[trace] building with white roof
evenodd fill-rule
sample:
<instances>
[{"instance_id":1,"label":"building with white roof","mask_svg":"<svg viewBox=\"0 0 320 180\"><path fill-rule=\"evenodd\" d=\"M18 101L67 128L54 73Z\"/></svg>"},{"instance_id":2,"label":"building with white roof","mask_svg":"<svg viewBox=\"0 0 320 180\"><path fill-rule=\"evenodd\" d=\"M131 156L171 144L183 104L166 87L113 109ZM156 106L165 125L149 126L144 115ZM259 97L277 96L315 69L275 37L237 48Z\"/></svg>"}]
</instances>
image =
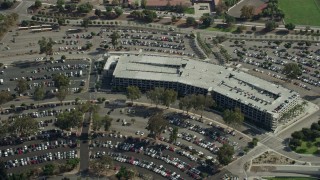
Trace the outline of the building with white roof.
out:
<instances>
[{"instance_id":1,"label":"building with white roof","mask_svg":"<svg viewBox=\"0 0 320 180\"><path fill-rule=\"evenodd\" d=\"M290 109L295 106L299 98L299 94L293 91L261 79L243 72L237 69L225 67L180 57L174 57L154 55L138 55L127 54L123 55L111 56L107 61L105 68L106 73L112 76L112 85L116 87L126 87L132 85L137 86L144 91L158 87L170 88L176 90L180 95L195 94L207 94L210 92L213 98L219 106L226 108L232 108L239 107L246 117L250 119L257 124L266 129L274 130L277 126L279 118Z\"/></svg>"}]
</instances>

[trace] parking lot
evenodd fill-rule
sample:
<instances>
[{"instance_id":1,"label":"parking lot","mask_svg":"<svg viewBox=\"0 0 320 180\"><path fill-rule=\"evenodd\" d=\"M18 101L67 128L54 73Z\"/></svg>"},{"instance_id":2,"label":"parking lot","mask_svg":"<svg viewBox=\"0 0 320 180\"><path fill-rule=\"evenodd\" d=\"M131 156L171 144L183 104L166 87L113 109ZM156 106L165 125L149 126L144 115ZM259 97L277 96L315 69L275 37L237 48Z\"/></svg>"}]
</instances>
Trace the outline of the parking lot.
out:
<instances>
[{"instance_id":1,"label":"parking lot","mask_svg":"<svg viewBox=\"0 0 320 180\"><path fill-rule=\"evenodd\" d=\"M270 76L270 81L274 81L271 79L277 79L283 82L287 81L286 76L282 72L284 65L288 63L298 63L301 68L303 73L298 79L293 81L294 85L300 94L309 94L304 90L311 91L316 93L320 92L320 79L319 69L320 63L319 44L315 43L305 44L305 42L294 42L290 43L286 42L281 42L280 44L277 42L260 41L262 42L255 41L251 41L231 40L229 41L224 41L223 46L230 52L229 54L234 58L240 59L238 63L237 61L234 65L241 64L241 68L248 69L257 72L255 75L264 74L260 76Z\"/></svg>"},{"instance_id":2,"label":"parking lot","mask_svg":"<svg viewBox=\"0 0 320 180\"><path fill-rule=\"evenodd\" d=\"M27 91L22 95L29 96L33 96L34 88L44 83L45 91L52 94L56 92L52 78L54 74L63 74L70 78L71 83L69 89L71 93L78 93L81 86L83 88L84 83L87 81L89 72L90 62L86 60L62 60L44 61L42 58L44 57L39 57L33 62L19 63L15 63L11 65L2 67L0 73L0 77L3 81L0 86L0 90L5 90L14 93L17 83L16 81L20 79L24 79L28 81L29 86Z\"/></svg>"},{"instance_id":3,"label":"parking lot","mask_svg":"<svg viewBox=\"0 0 320 180\"><path fill-rule=\"evenodd\" d=\"M216 158L216 153L223 144L227 143L233 146L236 152L234 158L240 157L244 154L243 149L248 143L247 139L238 135L230 128L225 130L219 126L212 123L205 123L196 117L183 114L165 112L166 118L169 122L170 126L161 136L157 141L147 137L148 132L145 128L149 117L153 114L157 112L156 108L148 108L141 106L128 107L119 105L108 105L100 110L101 115L108 114L113 118L111 129L112 133L96 133L92 132L92 140L90 144L90 158L93 159L100 157L102 155L109 155L117 162L116 165L130 164L139 167L139 173L142 167L142 172L148 171L155 177L170 178L201 179L201 172L213 176L218 170L219 163ZM174 126L179 128L178 137L176 142L170 143L169 138L170 132ZM206 160L212 161L212 165L208 165Z\"/></svg>"},{"instance_id":4,"label":"parking lot","mask_svg":"<svg viewBox=\"0 0 320 180\"><path fill-rule=\"evenodd\" d=\"M39 32L35 33L30 30L17 30L8 33L8 35L4 38L3 42L0 46L0 56L4 57L8 57L11 55L39 53L39 46L37 42L43 37L50 37L55 43L53 47L54 55L71 54L81 54L96 50L104 50L106 45L108 45L108 49L114 50L110 40L110 35L113 31L117 31L120 36L117 47L127 51L138 51L162 53L177 55L183 55L191 57L198 57L202 56L201 52L195 44L195 40L189 37L184 34L154 30L148 30L136 28L121 28L111 27L107 28L103 27L90 27L86 30L82 29L69 29L73 27L61 27L61 29L57 31L43 32ZM89 43L93 43L90 51L86 50L84 46Z\"/></svg>"}]
</instances>

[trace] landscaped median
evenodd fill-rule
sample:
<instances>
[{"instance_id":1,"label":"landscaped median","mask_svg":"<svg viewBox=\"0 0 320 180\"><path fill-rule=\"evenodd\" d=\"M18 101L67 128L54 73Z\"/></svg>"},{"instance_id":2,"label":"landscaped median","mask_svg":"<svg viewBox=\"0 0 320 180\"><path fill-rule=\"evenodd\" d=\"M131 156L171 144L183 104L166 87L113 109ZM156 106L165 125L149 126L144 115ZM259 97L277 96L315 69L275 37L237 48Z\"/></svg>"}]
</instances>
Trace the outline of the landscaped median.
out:
<instances>
[{"instance_id":1,"label":"landscaped median","mask_svg":"<svg viewBox=\"0 0 320 180\"><path fill-rule=\"evenodd\" d=\"M319 121L312 124L311 127L312 128L304 128L300 131L296 131L290 135L292 137L289 141L289 145L291 149L298 153L305 154L320 154L320 119Z\"/></svg>"}]
</instances>

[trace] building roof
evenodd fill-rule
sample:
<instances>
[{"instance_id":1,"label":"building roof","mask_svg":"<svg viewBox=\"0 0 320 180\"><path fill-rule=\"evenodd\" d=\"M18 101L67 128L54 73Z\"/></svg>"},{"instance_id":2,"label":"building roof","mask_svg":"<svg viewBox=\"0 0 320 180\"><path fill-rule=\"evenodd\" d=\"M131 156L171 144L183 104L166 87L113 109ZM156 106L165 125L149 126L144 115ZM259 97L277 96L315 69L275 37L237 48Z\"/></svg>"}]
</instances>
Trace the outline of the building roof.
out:
<instances>
[{"instance_id":1,"label":"building roof","mask_svg":"<svg viewBox=\"0 0 320 180\"><path fill-rule=\"evenodd\" d=\"M168 1L171 6L179 5L181 4L188 7L191 6L191 2L188 0L148 0L146 5L152 7L160 7L167 6L168 3Z\"/></svg>"},{"instance_id":2,"label":"building roof","mask_svg":"<svg viewBox=\"0 0 320 180\"><path fill-rule=\"evenodd\" d=\"M229 68L208 63L179 57L175 57L148 55L131 55L127 54L119 57L115 70L113 75L118 78L124 78L145 80L164 81L182 83L214 91L256 108L262 111L264 110L275 114L280 109L279 106L283 107L295 98L300 96L299 94L293 91L248 74L237 69Z\"/></svg>"}]
</instances>

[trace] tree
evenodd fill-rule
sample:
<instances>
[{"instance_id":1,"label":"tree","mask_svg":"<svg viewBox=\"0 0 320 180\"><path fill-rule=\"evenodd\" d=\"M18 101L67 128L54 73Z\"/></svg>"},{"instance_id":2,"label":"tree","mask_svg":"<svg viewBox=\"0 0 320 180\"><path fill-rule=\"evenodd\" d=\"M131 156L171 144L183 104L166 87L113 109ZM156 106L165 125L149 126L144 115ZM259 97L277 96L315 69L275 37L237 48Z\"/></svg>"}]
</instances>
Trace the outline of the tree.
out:
<instances>
[{"instance_id":1,"label":"tree","mask_svg":"<svg viewBox=\"0 0 320 180\"><path fill-rule=\"evenodd\" d=\"M51 55L53 54L53 50L54 40L53 42L52 38L45 39L47 38L43 37L42 38L42 39L38 41L38 43L40 47L40 53L45 53L47 55Z\"/></svg>"},{"instance_id":2,"label":"tree","mask_svg":"<svg viewBox=\"0 0 320 180\"><path fill-rule=\"evenodd\" d=\"M193 107L193 103L191 95L187 95L189 96L186 96L180 99L179 104L179 108L183 110L186 110L187 111L187 115L188 113L191 109Z\"/></svg>"},{"instance_id":3,"label":"tree","mask_svg":"<svg viewBox=\"0 0 320 180\"><path fill-rule=\"evenodd\" d=\"M23 93L28 89L29 85L27 81L28 80L23 79L19 79L18 81L17 79L16 92L17 90L18 94L22 94Z\"/></svg>"},{"instance_id":4,"label":"tree","mask_svg":"<svg viewBox=\"0 0 320 180\"><path fill-rule=\"evenodd\" d=\"M9 131L13 133L19 137L19 136L23 136L23 137L32 135L33 134L38 130L38 123L34 118L27 116L25 117L17 118L10 126Z\"/></svg>"},{"instance_id":5,"label":"tree","mask_svg":"<svg viewBox=\"0 0 320 180\"><path fill-rule=\"evenodd\" d=\"M55 95L56 97L60 102L62 105L62 102L66 97L69 93L69 92L68 88L64 86L60 86L58 90L58 93L57 91Z\"/></svg>"},{"instance_id":6,"label":"tree","mask_svg":"<svg viewBox=\"0 0 320 180\"><path fill-rule=\"evenodd\" d=\"M210 27L213 22L213 20L212 16L208 15L204 14L206 15L202 15L200 19L202 22L202 24L205 28Z\"/></svg>"},{"instance_id":7,"label":"tree","mask_svg":"<svg viewBox=\"0 0 320 180\"><path fill-rule=\"evenodd\" d=\"M0 91L0 105L1 105L10 101L14 99L13 98L11 94L7 91Z\"/></svg>"},{"instance_id":8,"label":"tree","mask_svg":"<svg viewBox=\"0 0 320 180\"><path fill-rule=\"evenodd\" d=\"M272 21L267 21L265 24L265 30L268 32L272 31L279 26L277 24L275 21L271 20Z\"/></svg>"},{"instance_id":9,"label":"tree","mask_svg":"<svg viewBox=\"0 0 320 180\"><path fill-rule=\"evenodd\" d=\"M67 59L66 58L65 54L64 56L63 54L60 59L63 60Z\"/></svg>"},{"instance_id":10,"label":"tree","mask_svg":"<svg viewBox=\"0 0 320 180\"><path fill-rule=\"evenodd\" d=\"M195 95L191 96L192 101L193 105L193 108L196 110L201 112L201 117L202 119L203 111L204 109L210 107L214 105L215 103L210 95L209 97L203 95L199 94L200 95Z\"/></svg>"},{"instance_id":11,"label":"tree","mask_svg":"<svg viewBox=\"0 0 320 180\"><path fill-rule=\"evenodd\" d=\"M9 179L8 178L7 171L5 167L5 165L3 161L0 161L0 179L5 180Z\"/></svg>"},{"instance_id":12,"label":"tree","mask_svg":"<svg viewBox=\"0 0 320 180\"><path fill-rule=\"evenodd\" d=\"M66 76L63 74L54 74L53 77L53 79L55 87L59 88L63 86L64 87L68 87L70 82L70 79Z\"/></svg>"},{"instance_id":13,"label":"tree","mask_svg":"<svg viewBox=\"0 0 320 180\"><path fill-rule=\"evenodd\" d=\"M117 14L117 17L121 16L123 14L123 10L121 8L117 7L114 9L116 16Z\"/></svg>"},{"instance_id":14,"label":"tree","mask_svg":"<svg viewBox=\"0 0 320 180\"><path fill-rule=\"evenodd\" d=\"M233 26L235 22L235 18L234 17L227 14L225 16L225 22L227 26L228 27L229 27Z\"/></svg>"},{"instance_id":15,"label":"tree","mask_svg":"<svg viewBox=\"0 0 320 180\"><path fill-rule=\"evenodd\" d=\"M88 13L93 9L93 5L88 2L83 4L78 5L77 10L79 13Z\"/></svg>"},{"instance_id":16,"label":"tree","mask_svg":"<svg viewBox=\"0 0 320 180\"><path fill-rule=\"evenodd\" d=\"M40 0L36 0L34 6L34 7L38 9L39 8L42 6L42 2Z\"/></svg>"},{"instance_id":17,"label":"tree","mask_svg":"<svg viewBox=\"0 0 320 180\"><path fill-rule=\"evenodd\" d=\"M114 166L114 162L113 162L112 158L106 155L103 156L90 162L90 168L92 171L93 172L98 174L98 177L100 177L103 172L107 170L105 169L110 169Z\"/></svg>"},{"instance_id":18,"label":"tree","mask_svg":"<svg viewBox=\"0 0 320 180\"><path fill-rule=\"evenodd\" d=\"M148 24L149 23L153 22L156 17L157 19L157 15L155 11L149 10L143 10L142 12L144 15L144 22L145 20Z\"/></svg>"},{"instance_id":19,"label":"tree","mask_svg":"<svg viewBox=\"0 0 320 180\"><path fill-rule=\"evenodd\" d=\"M285 64L283 69L282 72L284 74L285 74L287 78L292 79L297 79L298 77L298 76L302 75L302 71L300 67L299 68L298 64L294 63L288 63L286 64Z\"/></svg>"},{"instance_id":20,"label":"tree","mask_svg":"<svg viewBox=\"0 0 320 180\"><path fill-rule=\"evenodd\" d=\"M228 126L232 126L241 125L244 120L244 115L242 114L240 109L238 108L233 109L235 110L230 110L228 109L223 112L223 119Z\"/></svg>"},{"instance_id":21,"label":"tree","mask_svg":"<svg viewBox=\"0 0 320 180\"><path fill-rule=\"evenodd\" d=\"M116 178L117 176L118 180L125 179L132 179L133 175L134 175L132 171L127 170L126 167L122 166L121 165L120 169L116 175Z\"/></svg>"},{"instance_id":22,"label":"tree","mask_svg":"<svg viewBox=\"0 0 320 180\"><path fill-rule=\"evenodd\" d=\"M133 104L133 100L139 99L141 97L141 93L139 88L136 86L128 86L127 89L127 98L131 100Z\"/></svg>"},{"instance_id":23,"label":"tree","mask_svg":"<svg viewBox=\"0 0 320 180\"><path fill-rule=\"evenodd\" d=\"M66 112L61 113L56 116L57 120L55 123L55 126L63 130L69 130L70 128L79 127L81 126L83 112L76 110L71 110L70 112L64 111Z\"/></svg>"},{"instance_id":24,"label":"tree","mask_svg":"<svg viewBox=\"0 0 320 180\"><path fill-rule=\"evenodd\" d=\"M238 26L236 31L239 33L244 33L242 32L246 30L246 26L240 25L242 26Z\"/></svg>"},{"instance_id":25,"label":"tree","mask_svg":"<svg viewBox=\"0 0 320 180\"><path fill-rule=\"evenodd\" d=\"M224 14L228 9L228 8L224 2L222 1L223 2L219 1L221 2L216 6L215 11L216 9L216 14L219 15L219 16Z\"/></svg>"},{"instance_id":26,"label":"tree","mask_svg":"<svg viewBox=\"0 0 320 180\"><path fill-rule=\"evenodd\" d=\"M40 85L42 86L37 86L34 91L33 97L35 101L40 101L44 99L45 97L45 93L44 86Z\"/></svg>"},{"instance_id":27,"label":"tree","mask_svg":"<svg viewBox=\"0 0 320 180\"><path fill-rule=\"evenodd\" d=\"M93 131L96 131L100 130L101 126L102 128L103 123L102 119L99 115L98 113L93 113L92 118L92 127Z\"/></svg>"},{"instance_id":28,"label":"tree","mask_svg":"<svg viewBox=\"0 0 320 180\"><path fill-rule=\"evenodd\" d=\"M150 89L147 93L147 98L151 100L152 103L155 103L156 106L161 103L161 98L164 91L164 88L162 88L156 87L155 89L151 90Z\"/></svg>"},{"instance_id":29,"label":"tree","mask_svg":"<svg viewBox=\"0 0 320 180\"><path fill-rule=\"evenodd\" d=\"M176 142L176 141L178 137L178 127L174 127L171 133L170 134L170 138L169 136L170 142Z\"/></svg>"},{"instance_id":30,"label":"tree","mask_svg":"<svg viewBox=\"0 0 320 180\"><path fill-rule=\"evenodd\" d=\"M177 17L174 15L172 15L171 18L171 22L174 23L177 21Z\"/></svg>"},{"instance_id":31,"label":"tree","mask_svg":"<svg viewBox=\"0 0 320 180\"><path fill-rule=\"evenodd\" d=\"M161 113L159 113L154 115L149 118L148 123L146 129L150 131L150 135L154 137L155 138L159 137L164 130L165 130L168 125L168 122L163 118L163 114Z\"/></svg>"},{"instance_id":32,"label":"tree","mask_svg":"<svg viewBox=\"0 0 320 180\"><path fill-rule=\"evenodd\" d=\"M256 26L252 26L251 30L254 32L257 30Z\"/></svg>"},{"instance_id":33,"label":"tree","mask_svg":"<svg viewBox=\"0 0 320 180\"><path fill-rule=\"evenodd\" d=\"M287 23L286 25L285 23L285 28L290 31L290 30L294 30L295 29L295 25L292 23Z\"/></svg>"},{"instance_id":34,"label":"tree","mask_svg":"<svg viewBox=\"0 0 320 180\"><path fill-rule=\"evenodd\" d=\"M43 168L43 174L47 176L53 175L56 168L54 164L46 164Z\"/></svg>"},{"instance_id":35,"label":"tree","mask_svg":"<svg viewBox=\"0 0 320 180\"><path fill-rule=\"evenodd\" d=\"M107 115L104 116L102 121L104 122L104 127L105 131L109 131L110 127L111 127L111 123L113 119L109 116Z\"/></svg>"},{"instance_id":36,"label":"tree","mask_svg":"<svg viewBox=\"0 0 320 180\"><path fill-rule=\"evenodd\" d=\"M234 148L228 144L226 143L221 147L220 148L217 153L217 158L220 164L225 165L227 165L232 161L234 153Z\"/></svg>"},{"instance_id":37,"label":"tree","mask_svg":"<svg viewBox=\"0 0 320 180\"><path fill-rule=\"evenodd\" d=\"M289 147L293 150L295 150L299 145L300 147L302 143L301 140L297 139L291 139L289 143Z\"/></svg>"},{"instance_id":38,"label":"tree","mask_svg":"<svg viewBox=\"0 0 320 180\"><path fill-rule=\"evenodd\" d=\"M63 11L64 10L63 6L65 5L65 1L63 0L57 0L56 5L56 7L60 10L58 11Z\"/></svg>"},{"instance_id":39,"label":"tree","mask_svg":"<svg viewBox=\"0 0 320 180\"><path fill-rule=\"evenodd\" d=\"M186 22L187 27L188 26L192 26L196 24L196 21L194 17L187 17Z\"/></svg>"},{"instance_id":40,"label":"tree","mask_svg":"<svg viewBox=\"0 0 320 180\"><path fill-rule=\"evenodd\" d=\"M145 9L147 4L147 0L141 0L141 8Z\"/></svg>"},{"instance_id":41,"label":"tree","mask_svg":"<svg viewBox=\"0 0 320 180\"><path fill-rule=\"evenodd\" d=\"M240 17L246 19L251 19L253 17L255 9L254 6L246 6L246 5L241 8L241 13Z\"/></svg>"},{"instance_id":42,"label":"tree","mask_svg":"<svg viewBox=\"0 0 320 180\"><path fill-rule=\"evenodd\" d=\"M102 12L100 9L95 9L95 15L99 17L101 16Z\"/></svg>"},{"instance_id":43,"label":"tree","mask_svg":"<svg viewBox=\"0 0 320 180\"><path fill-rule=\"evenodd\" d=\"M70 12L72 12L76 10L77 6L75 3L71 3L73 4L69 4L65 5L65 9L69 11Z\"/></svg>"},{"instance_id":44,"label":"tree","mask_svg":"<svg viewBox=\"0 0 320 180\"><path fill-rule=\"evenodd\" d=\"M118 39L120 38L119 34L115 31L111 34L110 39L111 37L111 44L113 45L114 49L115 49L118 44Z\"/></svg>"},{"instance_id":45,"label":"tree","mask_svg":"<svg viewBox=\"0 0 320 180\"><path fill-rule=\"evenodd\" d=\"M169 105L175 102L177 98L177 92L171 89L167 89L161 92L163 93L159 96L161 96L162 105L165 105L167 107L171 106Z\"/></svg>"},{"instance_id":46,"label":"tree","mask_svg":"<svg viewBox=\"0 0 320 180\"><path fill-rule=\"evenodd\" d=\"M91 22L88 18L84 18L82 21L81 26L82 24L82 28L83 26L86 30Z\"/></svg>"}]
</instances>

